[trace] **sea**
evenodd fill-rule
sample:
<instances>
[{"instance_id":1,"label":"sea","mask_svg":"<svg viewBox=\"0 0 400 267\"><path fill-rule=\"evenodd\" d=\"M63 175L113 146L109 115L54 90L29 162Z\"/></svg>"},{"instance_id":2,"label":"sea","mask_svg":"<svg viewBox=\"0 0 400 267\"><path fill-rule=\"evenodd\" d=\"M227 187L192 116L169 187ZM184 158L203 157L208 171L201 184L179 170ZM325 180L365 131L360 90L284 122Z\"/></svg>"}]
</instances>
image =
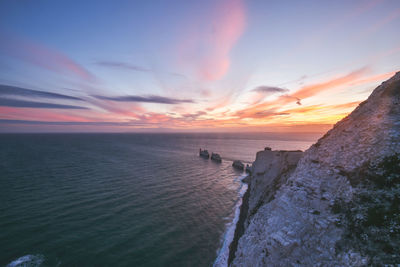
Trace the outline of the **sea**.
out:
<instances>
[{"instance_id":1,"label":"sea","mask_svg":"<svg viewBox=\"0 0 400 267\"><path fill-rule=\"evenodd\" d=\"M234 224L246 185L241 182L246 174L231 167L234 159L250 164L255 160L256 152L268 147L286 150L305 150L321 136L317 134L227 133L157 133L143 134L131 133L109 134L59 134L0 134L0 266L213 266L217 259L223 260L234 232ZM200 148L221 154L222 164L198 157Z\"/></svg>"}]
</instances>

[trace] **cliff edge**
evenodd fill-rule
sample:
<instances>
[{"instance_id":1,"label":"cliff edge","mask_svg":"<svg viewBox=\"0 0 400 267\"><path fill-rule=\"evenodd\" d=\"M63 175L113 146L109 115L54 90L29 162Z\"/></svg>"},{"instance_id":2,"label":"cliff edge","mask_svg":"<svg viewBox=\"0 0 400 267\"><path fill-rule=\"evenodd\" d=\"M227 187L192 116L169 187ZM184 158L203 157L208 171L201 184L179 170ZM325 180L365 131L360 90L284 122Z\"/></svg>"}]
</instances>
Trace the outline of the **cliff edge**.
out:
<instances>
[{"instance_id":1,"label":"cliff edge","mask_svg":"<svg viewBox=\"0 0 400 267\"><path fill-rule=\"evenodd\" d=\"M249 206L243 234L239 240L231 266L354 266L392 264L400 264L400 153L400 96L400 71L396 75L376 88L367 100L363 102L349 115L338 123L326 134L305 152L294 171L284 172L277 176L272 173L267 174L271 166L257 164L250 181L248 202ZM293 165L297 162L293 157Z\"/></svg>"}]
</instances>

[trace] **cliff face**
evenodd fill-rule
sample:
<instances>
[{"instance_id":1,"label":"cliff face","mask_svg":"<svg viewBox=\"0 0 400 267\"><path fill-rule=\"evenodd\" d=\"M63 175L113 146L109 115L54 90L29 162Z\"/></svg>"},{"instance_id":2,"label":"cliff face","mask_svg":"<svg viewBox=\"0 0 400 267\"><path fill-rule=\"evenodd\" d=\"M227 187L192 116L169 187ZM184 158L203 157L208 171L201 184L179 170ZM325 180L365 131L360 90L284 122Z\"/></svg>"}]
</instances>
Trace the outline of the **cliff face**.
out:
<instances>
[{"instance_id":1,"label":"cliff face","mask_svg":"<svg viewBox=\"0 0 400 267\"><path fill-rule=\"evenodd\" d=\"M265 151L259 152L250 182L249 209L244 234L240 237L232 266L285 266L289 265L308 266L358 266L370 264L389 264L400 263L400 161L399 157L400 145L400 72L375 89L369 98L358 106L351 114L338 123L323 137L306 151L292 174L288 173L274 174L272 166L256 163L267 162L263 157L274 157Z\"/></svg>"},{"instance_id":2,"label":"cliff face","mask_svg":"<svg viewBox=\"0 0 400 267\"><path fill-rule=\"evenodd\" d=\"M273 198L274 194L279 187L284 184L293 172L297 164L303 153L302 151L277 151L265 150L257 153L255 162L252 165L251 171L252 175L247 177L245 180L249 185L248 189L243 197L240 212L240 217L236 227L234 238L230 245L230 249L228 263L231 263L235 256L239 239L243 234L253 216L262 205L269 202ZM222 265L214 265L218 267Z\"/></svg>"},{"instance_id":3,"label":"cliff face","mask_svg":"<svg viewBox=\"0 0 400 267\"><path fill-rule=\"evenodd\" d=\"M249 184L249 194L252 196L249 199L248 220L252 217L262 205L270 201L274 196L275 191L285 183L294 170L303 153L302 151L277 151L265 150L257 153L255 162L253 163L252 168L251 182Z\"/></svg>"}]
</instances>

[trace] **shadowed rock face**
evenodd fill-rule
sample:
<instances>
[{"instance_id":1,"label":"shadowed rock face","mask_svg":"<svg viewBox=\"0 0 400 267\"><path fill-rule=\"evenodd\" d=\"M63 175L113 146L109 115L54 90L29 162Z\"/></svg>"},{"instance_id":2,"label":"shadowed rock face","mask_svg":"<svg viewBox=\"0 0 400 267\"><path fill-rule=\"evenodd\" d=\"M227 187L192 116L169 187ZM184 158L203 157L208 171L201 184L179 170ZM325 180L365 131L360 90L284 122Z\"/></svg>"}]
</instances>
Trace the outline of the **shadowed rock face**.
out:
<instances>
[{"instance_id":1,"label":"shadowed rock face","mask_svg":"<svg viewBox=\"0 0 400 267\"><path fill-rule=\"evenodd\" d=\"M253 170L255 174L260 173L257 179L262 186L258 189L256 184L252 184L249 199L249 209L248 224L243 235L239 240L238 247L232 265L237 266L359 266L373 264L390 264L399 263L400 228L397 211L398 207L392 206L400 197L400 182L396 175L396 164L400 164L397 154L400 150L400 72L375 89L369 98L358 106L351 114L338 123L323 137L306 151L294 171L283 185L279 187L273 192L267 192L272 188L262 179L267 179L262 172L270 167L260 165L257 169ZM384 245L375 245L379 236L370 233L379 233ZM364 196L372 196L381 201L377 206L373 199ZM383 180L386 186L380 186L382 182L374 183ZM356 234L351 227L359 229Z\"/></svg>"},{"instance_id":2,"label":"shadowed rock face","mask_svg":"<svg viewBox=\"0 0 400 267\"><path fill-rule=\"evenodd\" d=\"M240 217L236 227L234 239L230 245L230 252L228 262L231 263L235 256L239 239L248 225L251 217L257 212L258 208L272 199L274 194L279 187L286 182L287 179L294 170L298 162L302 155L303 151L271 151L271 149L266 149L257 153L256 158L252 165L250 172L251 174L247 177L243 181L249 184L249 187L242 199L242 203L240 213Z\"/></svg>"},{"instance_id":3,"label":"shadowed rock face","mask_svg":"<svg viewBox=\"0 0 400 267\"><path fill-rule=\"evenodd\" d=\"M255 214L260 206L272 200L275 192L285 183L294 170L303 153L302 151L277 151L265 150L257 153L255 161L252 166L252 172L249 189L251 197L249 200L249 217Z\"/></svg>"}]
</instances>

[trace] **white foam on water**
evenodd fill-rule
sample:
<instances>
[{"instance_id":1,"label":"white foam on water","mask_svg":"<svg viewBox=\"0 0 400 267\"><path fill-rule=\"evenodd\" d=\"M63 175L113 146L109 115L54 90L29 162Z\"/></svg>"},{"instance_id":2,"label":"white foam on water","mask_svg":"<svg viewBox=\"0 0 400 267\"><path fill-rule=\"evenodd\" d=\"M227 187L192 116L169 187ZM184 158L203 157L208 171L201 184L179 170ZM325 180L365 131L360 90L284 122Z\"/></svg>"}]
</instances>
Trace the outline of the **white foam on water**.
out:
<instances>
[{"instance_id":1,"label":"white foam on water","mask_svg":"<svg viewBox=\"0 0 400 267\"><path fill-rule=\"evenodd\" d=\"M240 214L240 210L242 203L242 198L248 187L248 185L242 182L238 192L239 194L239 199L236 204L234 209L235 211L233 220L229 223L223 237L223 244L213 265L213 267L228 266L229 251L229 247L234 238L237 223L239 219ZM246 177L247 177L247 174L240 175L237 179L241 181Z\"/></svg>"},{"instance_id":2,"label":"white foam on water","mask_svg":"<svg viewBox=\"0 0 400 267\"><path fill-rule=\"evenodd\" d=\"M13 261L6 266L7 267L36 267L40 266L43 262L44 260L44 256L42 255L25 255Z\"/></svg>"}]
</instances>

